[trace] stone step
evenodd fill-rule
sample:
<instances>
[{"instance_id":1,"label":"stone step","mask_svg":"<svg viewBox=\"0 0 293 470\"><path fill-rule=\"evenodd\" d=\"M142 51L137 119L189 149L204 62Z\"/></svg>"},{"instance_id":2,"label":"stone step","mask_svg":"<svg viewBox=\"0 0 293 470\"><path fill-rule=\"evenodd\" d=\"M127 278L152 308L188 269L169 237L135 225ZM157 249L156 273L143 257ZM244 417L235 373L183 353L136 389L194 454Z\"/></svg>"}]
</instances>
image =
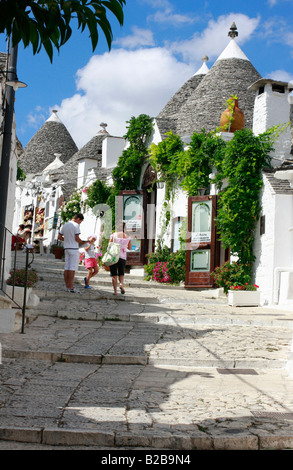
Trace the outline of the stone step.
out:
<instances>
[{"instance_id":1,"label":"stone step","mask_svg":"<svg viewBox=\"0 0 293 470\"><path fill-rule=\"evenodd\" d=\"M9 333L16 332L21 330L22 322L22 311L18 309L12 308L7 308L9 309L2 308L0 311L0 333ZM26 313L25 323L27 323L28 319L28 315Z\"/></svg>"},{"instance_id":2,"label":"stone step","mask_svg":"<svg viewBox=\"0 0 293 470\"><path fill-rule=\"evenodd\" d=\"M13 302L10 298L3 295L0 295L0 310L3 309L7 309L12 308L13 304Z\"/></svg>"}]
</instances>

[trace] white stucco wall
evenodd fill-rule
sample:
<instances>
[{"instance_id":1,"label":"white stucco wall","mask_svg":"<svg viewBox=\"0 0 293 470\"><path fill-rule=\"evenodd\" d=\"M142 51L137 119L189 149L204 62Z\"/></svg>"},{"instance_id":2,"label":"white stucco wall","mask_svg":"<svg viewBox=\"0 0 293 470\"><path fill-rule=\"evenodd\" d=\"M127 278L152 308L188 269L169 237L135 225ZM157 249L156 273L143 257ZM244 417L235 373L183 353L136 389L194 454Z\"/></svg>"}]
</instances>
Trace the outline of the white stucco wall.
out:
<instances>
[{"instance_id":1,"label":"white stucco wall","mask_svg":"<svg viewBox=\"0 0 293 470\"><path fill-rule=\"evenodd\" d=\"M156 145L158 145L162 140L161 134L158 127L156 120L153 120L153 129L152 133L150 137L150 143L152 143Z\"/></svg>"},{"instance_id":2,"label":"white stucco wall","mask_svg":"<svg viewBox=\"0 0 293 470\"><path fill-rule=\"evenodd\" d=\"M293 285L289 286L292 275L287 276L289 271L293 266L293 232L289 230L293 225L293 199L292 195L276 195L276 202L275 225L275 241L274 264L274 288L273 293L274 297L273 300L279 304L286 303L291 303L293 307L293 290L292 292ZM281 268L279 276L280 276L279 292L276 290L278 286L278 273L275 272ZM288 268L287 274L285 269L282 268Z\"/></svg>"},{"instance_id":3,"label":"white stucco wall","mask_svg":"<svg viewBox=\"0 0 293 470\"><path fill-rule=\"evenodd\" d=\"M87 159L83 159L78 162L78 170L77 189L81 188L85 185L88 173L90 169L95 168L96 168L98 164L97 160L88 158Z\"/></svg>"},{"instance_id":4,"label":"white stucco wall","mask_svg":"<svg viewBox=\"0 0 293 470\"><path fill-rule=\"evenodd\" d=\"M260 236L260 222L257 224L255 236L254 252L256 253L255 270L255 283L258 285L261 292L261 304L274 304L275 276L275 270L280 267L289 269L293 267L293 232L289 230L293 225L293 198L291 194L275 194L264 174L264 186L262 194L262 215L265 215L265 233ZM289 279L286 276L280 275L280 292L284 299L283 291L287 291Z\"/></svg>"},{"instance_id":5,"label":"white stucco wall","mask_svg":"<svg viewBox=\"0 0 293 470\"><path fill-rule=\"evenodd\" d=\"M273 279L274 257L275 229L275 195L266 177L264 175L264 185L261 198L262 210L261 215L265 217L265 233L260 236L260 221L258 221L255 232L254 252L256 256L255 265L255 283L258 285L261 292L261 304L270 304L272 300Z\"/></svg>"},{"instance_id":6,"label":"white stucco wall","mask_svg":"<svg viewBox=\"0 0 293 470\"><path fill-rule=\"evenodd\" d=\"M102 168L112 168L116 166L125 146L125 139L121 137L107 137L103 140L102 147Z\"/></svg>"},{"instance_id":7,"label":"white stucco wall","mask_svg":"<svg viewBox=\"0 0 293 470\"><path fill-rule=\"evenodd\" d=\"M5 227L13 234L13 216L14 212L15 192L17 169L16 146L16 130L15 120L13 120L12 133L11 150L9 163L10 167L8 187L7 203L6 210ZM11 264L11 237L8 231L6 239L5 258L6 256L4 277L6 279L8 278ZM2 138L0 144L0 161L2 154Z\"/></svg>"},{"instance_id":8,"label":"white stucco wall","mask_svg":"<svg viewBox=\"0 0 293 470\"><path fill-rule=\"evenodd\" d=\"M285 125L289 123L290 119L290 109L288 88L285 88L285 93L280 93L272 90L272 83L270 82L265 84L264 91L261 95L256 95L255 102L253 120L253 132L257 135L264 132L272 126ZM287 158L290 153L290 128L288 125L279 136L277 142L274 143L275 151L271 154L273 158L272 162L273 166L278 166L282 163L278 159L284 160L283 159Z\"/></svg>"}]
</instances>

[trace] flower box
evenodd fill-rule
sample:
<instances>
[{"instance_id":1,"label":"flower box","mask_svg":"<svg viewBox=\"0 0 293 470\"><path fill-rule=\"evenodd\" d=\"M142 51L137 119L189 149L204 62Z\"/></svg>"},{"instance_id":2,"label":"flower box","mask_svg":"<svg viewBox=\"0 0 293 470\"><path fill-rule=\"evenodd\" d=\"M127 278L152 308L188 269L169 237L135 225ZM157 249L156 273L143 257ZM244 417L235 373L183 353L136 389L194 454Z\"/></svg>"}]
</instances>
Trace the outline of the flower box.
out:
<instances>
[{"instance_id":1,"label":"flower box","mask_svg":"<svg viewBox=\"0 0 293 470\"><path fill-rule=\"evenodd\" d=\"M13 296L13 300L21 307L23 306L24 298L24 287L16 286L14 286L14 290L13 291L13 286L8 285L7 287L6 285L6 293L12 298ZM32 290L32 288L27 288L26 295L26 305L29 300Z\"/></svg>"},{"instance_id":2,"label":"flower box","mask_svg":"<svg viewBox=\"0 0 293 470\"><path fill-rule=\"evenodd\" d=\"M260 304L260 291L254 290L256 291L240 290L229 290L228 293L228 305L235 306L259 306Z\"/></svg>"}]
</instances>

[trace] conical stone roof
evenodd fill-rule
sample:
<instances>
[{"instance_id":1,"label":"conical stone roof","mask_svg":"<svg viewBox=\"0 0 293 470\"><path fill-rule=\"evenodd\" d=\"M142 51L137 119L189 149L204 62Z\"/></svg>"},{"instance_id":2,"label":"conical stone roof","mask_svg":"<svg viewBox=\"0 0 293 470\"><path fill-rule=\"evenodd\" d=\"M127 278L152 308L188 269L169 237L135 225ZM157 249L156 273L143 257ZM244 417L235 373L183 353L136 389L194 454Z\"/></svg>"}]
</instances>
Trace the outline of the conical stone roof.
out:
<instances>
[{"instance_id":1,"label":"conical stone roof","mask_svg":"<svg viewBox=\"0 0 293 470\"><path fill-rule=\"evenodd\" d=\"M249 86L261 77L260 75L236 43L233 36L227 47L219 57L208 73L204 77L193 93L180 109L177 119L177 133L182 136L192 135L195 131L199 132L204 128L208 131L212 131L219 127L220 123L220 118L223 112L227 107L226 102L231 95L237 95L239 100L239 107L243 111L245 118L245 127L252 128L254 100L255 100L255 93L248 90Z\"/></svg>"},{"instance_id":2,"label":"conical stone roof","mask_svg":"<svg viewBox=\"0 0 293 470\"><path fill-rule=\"evenodd\" d=\"M157 116L158 119L170 119L174 120L176 124L180 110L187 101L194 91L198 86L206 74L209 70L206 63L209 57L205 56L202 59L204 63L196 73L186 82L183 85L172 97L163 109Z\"/></svg>"},{"instance_id":3,"label":"conical stone roof","mask_svg":"<svg viewBox=\"0 0 293 470\"><path fill-rule=\"evenodd\" d=\"M171 130L183 137L191 136L195 131L200 132L204 127L208 132L217 129L220 125L220 118L223 112L227 107L226 101L233 95L238 95L239 105L245 116L245 127L252 128L255 93L247 88L261 77L234 39L238 36L237 26L233 23L228 34L231 38L227 46L210 69L204 64L193 77L188 80L169 101L156 118L162 136L161 128L166 132ZM209 58L203 57L204 63Z\"/></svg>"},{"instance_id":4,"label":"conical stone roof","mask_svg":"<svg viewBox=\"0 0 293 470\"><path fill-rule=\"evenodd\" d=\"M33 174L40 173L50 164L55 160L55 153L61 154L60 160L65 163L79 150L68 131L57 115L57 111L54 110L51 116L41 127L28 143L19 159L20 165L26 174Z\"/></svg>"},{"instance_id":5,"label":"conical stone roof","mask_svg":"<svg viewBox=\"0 0 293 470\"><path fill-rule=\"evenodd\" d=\"M106 137L111 135L105 130L106 124L100 124L103 128L87 143L77 152L61 167L50 173L52 178L56 181L63 180L64 182L62 186L64 193L65 198L72 194L76 188L77 184L78 170L78 166L79 160L86 158L90 158L98 161L98 168L101 164L102 154L102 145L103 141Z\"/></svg>"}]
</instances>

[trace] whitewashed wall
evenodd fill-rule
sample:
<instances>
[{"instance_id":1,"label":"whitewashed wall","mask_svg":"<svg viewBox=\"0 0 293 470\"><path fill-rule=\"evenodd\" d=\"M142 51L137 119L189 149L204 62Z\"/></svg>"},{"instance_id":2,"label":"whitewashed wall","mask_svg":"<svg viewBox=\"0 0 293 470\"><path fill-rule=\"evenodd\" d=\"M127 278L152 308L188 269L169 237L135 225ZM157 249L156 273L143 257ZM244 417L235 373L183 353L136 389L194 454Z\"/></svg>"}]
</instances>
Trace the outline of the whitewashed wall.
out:
<instances>
[{"instance_id":1,"label":"whitewashed wall","mask_svg":"<svg viewBox=\"0 0 293 470\"><path fill-rule=\"evenodd\" d=\"M293 268L293 232L289 229L293 227L293 199L291 194L275 194L264 174L264 187L262 195L262 215L265 215L265 233L260 235L258 221L256 232L254 250L257 256L255 264L255 283L259 286L261 293L261 303L271 305L275 304L277 298L277 304L288 303L293 303L293 295L292 276L288 276L288 272ZM280 289L276 292L277 287L276 282L276 269L282 268L280 275Z\"/></svg>"},{"instance_id":2,"label":"whitewashed wall","mask_svg":"<svg viewBox=\"0 0 293 470\"><path fill-rule=\"evenodd\" d=\"M97 160L87 158L79 161L78 166L78 170L77 189L81 188L86 185L86 181L89 170L93 168L96 168L98 164Z\"/></svg>"},{"instance_id":3,"label":"whitewashed wall","mask_svg":"<svg viewBox=\"0 0 293 470\"><path fill-rule=\"evenodd\" d=\"M276 202L274 193L266 177L264 175L264 185L261 198L262 208L261 215L265 215L265 233L260 236L260 220L258 223L255 232L254 252L256 256L256 260L254 265L255 269L255 282L259 287L261 294L261 304L272 304L273 283L274 261L275 231L275 204Z\"/></svg>"},{"instance_id":4,"label":"whitewashed wall","mask_svg":"<svg viewBox=\"0 0 293 470\"><path fill-rule=\"evenodd\" d=\"M253 132L257 135L264 132L272 126L285 125L290 122L290 114L289 93L287 88L285 87L285 93L280 93L272 90L272 82L265 83L264 93L255 96L255 101L253 119ZM281 164L280 159L283 160L288 157L288 148L290 148L290 127L288 126L280 135L277 142L274 143L275 151L270 155L274 158L272 162L273 166L278 166Z\"/></svg>"},{"instance_id":5,"label":"whitewashed wall","mask_svg":"<svg viewBox=\"0 0 293 470\"><path fill-rule=\"evenodd\" d=\"M112 168L116 166L119 158L124 150L125 144L125 139L118 137L111 137L104 138L102 145L102 168Z\"/></svg>"}]
</instances>

